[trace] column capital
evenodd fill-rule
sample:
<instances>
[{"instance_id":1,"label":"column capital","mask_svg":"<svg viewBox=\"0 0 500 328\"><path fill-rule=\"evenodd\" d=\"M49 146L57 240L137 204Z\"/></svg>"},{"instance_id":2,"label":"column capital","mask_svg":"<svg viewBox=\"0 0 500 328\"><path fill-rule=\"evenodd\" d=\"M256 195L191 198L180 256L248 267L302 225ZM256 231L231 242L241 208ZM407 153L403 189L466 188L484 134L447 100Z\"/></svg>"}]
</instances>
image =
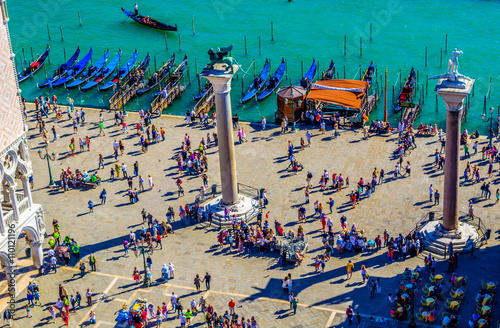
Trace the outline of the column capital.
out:
<instances>
[{"instance_id":1,"label":"column capital","mask_svg":"<svg viewBox=\"0 0 500 328\"><path fill-rule=\"evenodd\" d=\"M38 247L42 245L43 241L44 240L36 240L38 241L34 241L30 243L30 247Z\"/></svg>"},{"instance_id":2,"label":"column capital","mask_svg":"<svg viewBox=\"0 0 500 328\"><path fill-rule=\"evenodd\" d=\"M11 185L7 188L9 192L14 193L17 189L17 184L13 183L15 184Z\"/></svg>"},{"instance_id":3,"label":"column capital","mask_svg":"<svg viewBox=\"0 0 500 328\"><path fill-rule=\"evenodd\" d=\"M29 180L29 178L30 174L22 174L20 177L20 179L24 182Z\"/></svg>"}]
</instances>

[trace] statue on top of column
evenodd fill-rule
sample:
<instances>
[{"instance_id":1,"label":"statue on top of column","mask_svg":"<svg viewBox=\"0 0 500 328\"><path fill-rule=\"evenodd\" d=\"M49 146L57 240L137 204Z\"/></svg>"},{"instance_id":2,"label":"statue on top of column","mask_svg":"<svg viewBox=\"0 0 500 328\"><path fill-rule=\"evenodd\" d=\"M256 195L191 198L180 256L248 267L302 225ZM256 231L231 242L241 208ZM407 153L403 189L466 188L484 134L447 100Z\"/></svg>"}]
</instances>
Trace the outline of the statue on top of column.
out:
<instances>
[{"instance_id":1,"label":"statue on top of column","mask_svg":"<svg viewBox=\"0 0 500 328\"><path fill-rule=\"evenodd\" d=\"M215 65L220 64L226 64L229 68L232 75L234 73L233 69L233 65L236 65L235 61L230 54L230 53L233 48L232 44L231 46L225 47L219 47L216 52L212 47L208 52L209 56L211 62L204 68L210 70L220 70L220 68L215 68Z\"/></svg>"},{"instance_id":2,"label":"statue on top of column","mask_svg":"<svg viewBox=\"0 0 500 328\"><path fill-rule=\"evenodd\" d=\"M440 87L463 89L465 89L466 83L472 80L468 77L463 75L458 72L458 59L463 52L458 50L455 48L452 52L448 61L448 69L447 73L434 76L427 78L430 79L444 79Z\"/></svg>"}]
</instances>

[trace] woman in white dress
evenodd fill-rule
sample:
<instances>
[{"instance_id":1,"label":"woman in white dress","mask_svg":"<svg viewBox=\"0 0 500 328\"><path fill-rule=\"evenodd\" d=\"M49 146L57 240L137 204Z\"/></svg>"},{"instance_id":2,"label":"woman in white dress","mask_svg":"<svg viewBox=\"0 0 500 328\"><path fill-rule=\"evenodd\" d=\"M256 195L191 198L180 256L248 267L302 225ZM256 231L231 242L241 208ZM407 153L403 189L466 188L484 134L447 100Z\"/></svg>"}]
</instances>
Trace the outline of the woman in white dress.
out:
<instances>
[{"instance_id":1,"label":"woman in white dress","mask_svg":"<svg viewBox=\"0 0 500 328\"><path fill-rule=\"evenodd\" d=\"M152 190L154 186L153 180L151 175L148 175L148 181L150 190Z\"/></svg>"}]
</instances>

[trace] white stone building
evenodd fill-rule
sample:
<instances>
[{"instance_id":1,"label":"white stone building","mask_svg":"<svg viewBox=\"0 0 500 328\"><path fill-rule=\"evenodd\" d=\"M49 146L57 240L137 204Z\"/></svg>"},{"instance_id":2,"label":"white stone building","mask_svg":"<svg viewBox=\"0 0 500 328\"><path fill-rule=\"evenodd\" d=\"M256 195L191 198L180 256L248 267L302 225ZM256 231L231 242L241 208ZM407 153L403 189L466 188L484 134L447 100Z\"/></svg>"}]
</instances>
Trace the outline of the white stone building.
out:
<instances>
[{"instance_id":1,"label":"white stone building","mask_svg":"<svg viewBox=\"0 0 500 328\"><path fill-rule=\"evenodd\" d=\"M6 273L11 293L16 291L14 277L16 265L15 246L21 232L25 232L32 251L32 258L35 268L43 263L42 243L45 235L45 224L42 206L33 202L30 189L29 178L32 173L32 166L29 156L26 136L27 128L23 114L20 99L20 90L18 85L13 53L8 26L9 20L5 0L0 0L1 13L0 36L0 179L1 183L0 190L1 209L0 214L0 263Z\"/></svg>"}]
</instances>

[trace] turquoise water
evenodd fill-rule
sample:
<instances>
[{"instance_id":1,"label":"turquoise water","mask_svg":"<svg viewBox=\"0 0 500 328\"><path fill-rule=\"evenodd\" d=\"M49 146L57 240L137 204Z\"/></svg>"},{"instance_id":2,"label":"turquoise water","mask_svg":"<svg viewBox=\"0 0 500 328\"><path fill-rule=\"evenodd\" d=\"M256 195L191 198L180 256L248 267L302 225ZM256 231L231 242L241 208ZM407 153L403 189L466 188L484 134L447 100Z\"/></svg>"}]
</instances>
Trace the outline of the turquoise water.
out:
<instances>
[{"instance_id":1,"label":"turquoise water","mask_svg":"<svg viewBox=\"0 0 500 328\"><path fill-rule=\"evenodd\" d=\"M404 80L413 65L419 72L421 88L426 89L425 77L445 72L450 50L456 47L464 52L460 62L460 72L476 79L475 96L471 98L471 107L465 126L470 130L478 129L485 133L488 124L481 122L483 98L488 92L490 77L493 81L493 90L486 106L496 108L499 104L500 76L498 62L500 26L490 19L500 14L500 4L495 1L479 1L465 0L449 1L411 0L407 1L391 0L386 2L371 0L361 2L341 1L295 0L291 3L281 0L265 1L217 0L151 1L139 3L141 13L170 24L178 24L179 32L167 32L168 51L166 47L164 32L142 26L125 17L119 8L123 4L131 11L135 2L125 3L114 0L89 1L77 0L54 0L49 4L39 0L9 1L10 29L13 46L19 66L24 46L26 60L31 61L30 46L35 54L41 53L48 43L51 47L51 64L46 68L49 74L64 61L64 48L68 59L79 44L84 55L90 46L94 47L94 63L108 47L113 57L121 47L125 61L137 48L140 61L148 51L156 57L158 69L175 51L178 64L184 55L188 54L191 84L183 94L166 112L179 115L194 106L192 95L197 93L198 85L195 69L195 57L200 71L208 61L207 50L212 47L234 45L233 56L249 74L243 80L246 89L253 79L252 61L256 60L258 74L267 56L272 59L272 72L277 68L282 57L288 60L287 80L297 84L301 77L301 60L305 73L314 57L319 62L319 70L325 70L332 58L342 79L345 69L347 78L359 78L359 68L365 69L371 60L378 67L378 82L387 67L389 88L388 103L391 103L393 83L399 86L398 75L401 69ZM56 94L63 104L70 96L80 106L106 106L112 91L101 93L95 89L84 94L77 90L67 91L63 88L38 90L33 79L20 84L24 97L29 101L40 95ZM262 103L251 102L245 105L238 103L242 92L242 72L233 81L232 95L233 109L242 119L256 121L264 114L270 120L276 110L276 96L272 95ZM434 86L437 81L431 79L420 121L444 126L445 114L444 104L441 99L436 113ZM148 107L153 97L148 93L127 104L128 110ZM370 119L383 118L383 97L372 113ZM445 34L448 34L448 53L443 53L443 65L440 69L440 52L445 49ZM43 82L45 75L43 68L35 77L36 81ZM390 119L397 120L389 104L388 109ZM347 56L344 56L344 38L347 34ZM271 41L271 20L274 25L274 41ZM425 68L425 50L428 46L428 64ZM63 29L64 41L61 41L60 24ZM193 15L196 35L193 35L192 23ZM245 35L249 54L245 55ZM372 42L370 42L370 23L372 23ZM79 27L78 10L83 21ZM261 39L261 55L259 55L259 35ZM362 38L362 58L360 54L360 38ZM48 40L47 23L52 39ZM183 47L179 51L179 36ZM155 68L151 60L151 74Z\"/></svg>"}]
</instances>

